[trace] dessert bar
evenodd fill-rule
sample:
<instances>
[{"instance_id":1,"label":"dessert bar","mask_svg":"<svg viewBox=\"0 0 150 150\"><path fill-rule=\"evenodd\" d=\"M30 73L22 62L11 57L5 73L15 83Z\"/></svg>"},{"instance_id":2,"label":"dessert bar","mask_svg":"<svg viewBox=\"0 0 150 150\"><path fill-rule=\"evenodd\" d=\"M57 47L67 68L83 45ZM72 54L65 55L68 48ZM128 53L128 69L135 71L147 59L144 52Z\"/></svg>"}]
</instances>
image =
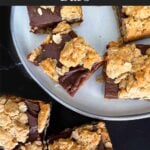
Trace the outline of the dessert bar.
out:
<instances>
[{"instance_id":1,"label":"dessert bar","mask_svg":"<svg viewBox=\"0 0 150 150\"><path fill-rule=\"evenodd\" d=\"M120 6L118 7L117 8L117 12L119 19L119 23L122 37L123 37L124 42L127 42L139 39L146 37L150 37L150 6Z\"/></svg>"},{"instance_id":2,"label":"dessert bar","mask_svg":"<svg viewBox=\"0 0 150 150\"><path fill-rule=\"evenodd\" d=\"M69 94L73 96L85 80L87 80L101 65L103 60L102 60L101 56L99 56L95 49L92 48L84 39L84 38L79 36L74 32L69 24L65 22L61 22L52 30L52 34L48 35L42 44L37 48L30 54L28 55L28 59L35 64L40 66L50 77L61 85Z\"/></svg>"},{"instance_id":3,"label":"dessert bar","mask_svg":"<svg viewBox=\"0 0 150 150\"><path fill-rule=\"evenodd\" d=\"M0 99L0 149L9 150L10 150L16 149L27 142L42 141L44 140L45 132L49 122L50 112L51 108L51 104L45 103L38 100L34 101L35 100L26 99L18 97L12 96L1 96Z\"/></svg>"},{"instance_id":4,"label":"dessert bar","mask_svg":"<svg viewBox=\"0 0 150 150\"><path fill-rule=\"evenodd\" d=\"M59 135L51 137L49 141L48 148L50 150L88 150L112 150L112 144L108 133L104 123L102 122L98 122L100 123L96 123L85 125L83 125L77 128L71 129L67 129Z\"/></svg>"},{"instance_id":5,"label":"dessert bar","mask_svg":"<svg viewBox=\"0 0 150 150\"><path fill-rule=\"evenodd\" d=\"M28 11L29 17L31 29L31 32L38 33L42 32L40 33L51 31L51 27L52 28L58 24L59 22L64 21L65 21L71 24L78 23L82 22L82 7L80 6L29 6L27 7Z\"/></svg>"},{"instance_id":6,"label":"dessert bar","mask_svg":"<svg viewBox=\"0 0 150 150\"><path fill-rule=\"evenodd\" d=\"M135 44L131 44L121 45L119 43L111 42L108 46L108 50L105 58L106 62L105 67L106 80L105 87L105 97L108 98L132 99L150 99L150 45Z\"/></svg>"}]
</instances>

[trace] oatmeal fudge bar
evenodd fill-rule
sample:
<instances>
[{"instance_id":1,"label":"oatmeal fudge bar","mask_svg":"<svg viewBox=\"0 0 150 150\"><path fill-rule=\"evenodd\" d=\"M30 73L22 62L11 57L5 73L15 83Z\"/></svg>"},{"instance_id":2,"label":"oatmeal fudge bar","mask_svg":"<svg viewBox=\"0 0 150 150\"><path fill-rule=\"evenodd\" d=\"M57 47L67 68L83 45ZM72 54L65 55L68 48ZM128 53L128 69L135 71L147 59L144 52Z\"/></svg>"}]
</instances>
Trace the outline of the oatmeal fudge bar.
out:
<instances>
[{"instance_id":1,"label":"oatmeal fudge bar","mask_svg":"<svg viewBox=\"0 0 150 150\"><path fill-rule=\"evenodd\" d=\"M51 30L51 28L52 28L62 21L65 21L71 24L78 23L82 22L83 15L82 14L82 7L80 6L29 6L27 7L30 21L31 31L35 33L38 32L47 32Z\"/></svg>"},{"instance_id":2,"label":"oatmeal fudge bar","mask_svg":"<svg viewBox=\"0 0 150 150\"><path fill-rule=\"evenodd\" d=\"M0 99L0 149L9 150L17 149L20 145L24 144L27 142L42 141L44 137L46 129L48 125L50 112L51 108L51 104L45 103L38 100L36 101L31 100L13 96L1 96Z\"/></svg>"},{"instance_id":3,"label":"oatmeal fudge bar","mask_svg":"<svg viewBox=\"0 0 150 150\"><path fill-rule=\"evenodd\" d=\"M105 72L106 74L105 93L105 97L108 98L133 99L150 99L150 45L146 45L136 44L138 45L133 44L119 45L119 43L111 42L108 46L108 50L106 56Z\"/></svg>"},{"instance_id":4,"label":"oatmeal fudge bar","mask_svg":"<svg viewBox=\"0 0 150 150\"><path fill-rule=\"evenodd\" d=\"M65 22L61 22L53 29L52 34L47 36L43 43L30 54L29 53L28 59L35 64L39 65L50 77L64 87L64 88L69 94L73 96L79 88L83 82L89 78L101 65L102 63L102 59L98 54L95 49L92 48L82 37L78 36L77 35L73 30L72 32L71 26Z\"/></svg>"},{"instance_id":5,"label":"oatmeal fudge bar","mask_svg":"<svg viewBox=\"0 0 150 150\"><path fill-rule=\"evenodd\" d=\"M68 129L61 133L60 135L50 138L48 148L50 150L88 150L112 150L112 144L108 133L104 123L102 122L98 122L100 123L96 123L85 125L83 125L77 128L72 129Z\"/></svg>"},{"instance_id":6,"label":"oatmeal fudge bar","mask_svg":"<svg viewBox=\"0 0 150 150\"><path fill-rule=\"evenodd\" d=\"M127 42L139 39L146 37L150 37L150 6L119 6L121 7L117 7L117 12L119 19L120 28L122 37L123 37L124 42Z\"/></svg>"}]
</instances>

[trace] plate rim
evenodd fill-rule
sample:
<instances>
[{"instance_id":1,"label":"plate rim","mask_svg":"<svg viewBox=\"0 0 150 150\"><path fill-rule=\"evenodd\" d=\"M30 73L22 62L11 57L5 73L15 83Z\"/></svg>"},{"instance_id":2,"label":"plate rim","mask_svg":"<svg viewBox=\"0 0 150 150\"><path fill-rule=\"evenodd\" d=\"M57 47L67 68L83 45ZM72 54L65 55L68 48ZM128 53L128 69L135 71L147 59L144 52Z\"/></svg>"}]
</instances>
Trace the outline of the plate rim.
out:
<instances>
[{"instance_id":1,"label":"plate rim","mask_svg":"<svg viewBox=\"0 0 150 150\"><path fill-rule=\"evenodd\" d=\"M10 31L11 35L15 50L16 50L17 54L18 55L20 60L24 67L24 68L34 81L48 94L55 100L62 105L67 108L75 112L84 116L96 119L98 119L112 121L123 121L134 120L148 118L150 117L150 112L138 114L136 115L117 116L109 116L97 115L90 113L87 112L79 109L64 102L60 99L54 94L45 87L44 86L40 81L38 81L34 75L27 66L22 57L18 47L17 44L15 37L13 33L13 21L15 9L16 6L12 6L11 8L10 15Z\"/></svg>"}]
</instances>

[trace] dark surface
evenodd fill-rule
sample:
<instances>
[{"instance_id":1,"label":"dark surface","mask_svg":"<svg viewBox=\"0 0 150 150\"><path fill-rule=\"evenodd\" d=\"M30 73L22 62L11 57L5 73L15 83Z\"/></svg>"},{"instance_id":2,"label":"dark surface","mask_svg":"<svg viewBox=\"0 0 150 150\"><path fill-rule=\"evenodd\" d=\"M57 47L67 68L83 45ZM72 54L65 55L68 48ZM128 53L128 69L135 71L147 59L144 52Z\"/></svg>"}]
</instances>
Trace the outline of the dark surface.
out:
<instances>
[{"instance_id":1,"label":"dark surface","mask_svg":"<svg viewBox=\"0 0 150 150\"><path fill-rule=\"evenodd\" d=\"M0 10L0 93L7 94L14 94L28 98L32 98L47 99L51 100L53 103L53 109L51 117L51 126L48 132L48 134L56 133L66 128L75 126L93 121L92 119L82 116L67 109L55 101L42 90L28 75L25 71L23 67L19 62L15 53L15 49L14 48L11 40L11 36L9 30L9 8L1 7ZM111 138L114 145L114 150L150 150L150 140L149 142L150 136L150 119L143 119L143 120L120 122L105 121L110 133Z\"/></svg>"}]
</instances>

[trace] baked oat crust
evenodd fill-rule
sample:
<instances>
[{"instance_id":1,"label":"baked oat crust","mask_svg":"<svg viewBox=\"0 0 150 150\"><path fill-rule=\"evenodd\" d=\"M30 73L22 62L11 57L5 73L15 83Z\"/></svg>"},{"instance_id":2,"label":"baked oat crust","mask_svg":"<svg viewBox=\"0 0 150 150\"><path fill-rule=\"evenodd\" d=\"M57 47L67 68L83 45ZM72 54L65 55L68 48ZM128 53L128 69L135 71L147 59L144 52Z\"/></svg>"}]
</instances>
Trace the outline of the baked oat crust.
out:
<instances>
[{"instance_id":1,"label":"baked oat crust","mask_svg":"<svg viewBox=\"0 0 150 150\"><path fill-rule=\"evenodd\" d=\"M107 62L106 67L106 74L108 78L113 79L115 84L118 84L119 88L118 94L118 98L131 99L141 98L142 99L150 99L150 60L149 49L146 50L145 54L142 54L141 50L134 44L129 44L121 46L116 45L118 44L112 46L110 43L107 54L106 59Z\"/></svg>"},{"instance_id":2,"label":"baked oat crust","mask_svg":"<svg viewBox=\"0 0 150 150\"><path fill-rule=\"evenodd\" d=\"M59 150L57 149L66 150L96 150L100 145L102 146L104 150L112 150L112 144L107 130L104 123L102 122L100 122L96 124L83 125L77 128L74 128L72 131L70 136L66 138L60 138L56 139L49 144L49 150Z\"/></svg>"},{"instance_id":3,"label":"baked oat crust","mask_svg":"<svg viewBox=\"0 0 150 150\"><path fill-rule=\"evenodd\" d=\"M39 101L28 100L20 97L12 96L0 96L0 147L1 147L7 150L13 149L21 143L26 143L27 140L29 140L30 132L30 123L28 113L28 106L26 103L26 101L28 101L32 103L39 103L40 110L38 116L37 115L38 123L37 125L39 133L40 134L44 131L46 127L47 121L49 118L50 111L51 107L51 104L47 104L43 102Z\"/></svg>"},{"instance_id":4,"label":"baked oat crust","mask_svg":"<svg viewBox=\"0 0 150 150\"><path fill-rule=\"evenodd\" d=\"M124 42L127 42L143 38L148 37L150 36L150 6L121 6L123 7L118 7L117 9L120 22L120 27L121 33L123 37Z\"/></svg>"},{"instance_id":5,"label":"baked oat crust","mask_svg":"<svg viewBox=\"0 0 150 150\"><path fill-rule=\"evenodd\" d=\"M43 150L44 148L44 146L41 141L33 141L35 142L30 143L32 142L29 142L21 146L20 146L18 150Z\"/></svg>"}]
</instances>

